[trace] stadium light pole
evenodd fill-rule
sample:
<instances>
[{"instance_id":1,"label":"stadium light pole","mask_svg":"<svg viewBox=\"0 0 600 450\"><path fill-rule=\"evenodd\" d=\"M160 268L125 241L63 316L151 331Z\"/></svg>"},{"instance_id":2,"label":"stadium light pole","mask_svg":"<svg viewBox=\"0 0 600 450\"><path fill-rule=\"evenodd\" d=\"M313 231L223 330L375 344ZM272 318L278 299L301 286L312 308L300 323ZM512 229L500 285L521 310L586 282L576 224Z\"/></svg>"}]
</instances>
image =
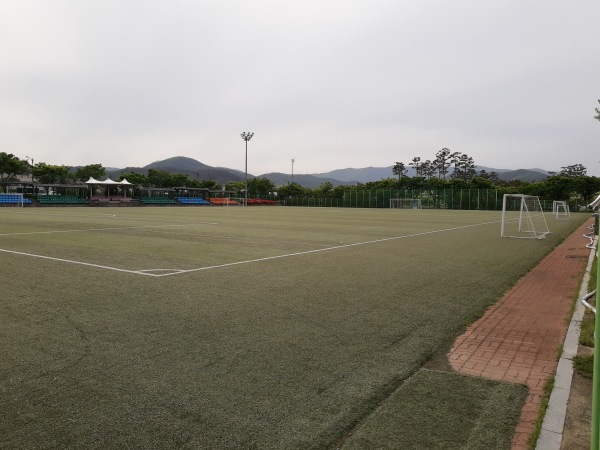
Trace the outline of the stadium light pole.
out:
<instances>
[{"instance_id":1,"label":"stadium light pole","mask_svg":"<svg viewBox=\"0 0 600 450\"><path fill-rule=\"evenodd\" d=\"M244 204L245 208L247 206L248 194L248 172L247 167L248 153L247 151L248 141L253 137L254 133L252 132L242 132L241 135L242 138L245 142L245 187L244 200Z\"/></svg>"},{"instance_id":2,"label":"stadium light pole","mask_svg":"<svg viewBox=\"0 0 600 450\"><path fill-rule=\"evenodd\" d=\"M292 168L291 175L292 179L292 183L293 183L294 177L294 168L295 158L292 158L291 160Z\"/></svg>"},{"instance_id":3,"label":"stadium light pole","mask_svg":"<svg viewBox=\"0 0 600 450\"><path fill-rule=\"evenodd\" d=\"M30 161L30 165L33 170L34 164L34 160L33 157L27 156L25 157L28 162ZM33 171L31 173L31 181L33 184Z\"/></svg>"}]
</instances>

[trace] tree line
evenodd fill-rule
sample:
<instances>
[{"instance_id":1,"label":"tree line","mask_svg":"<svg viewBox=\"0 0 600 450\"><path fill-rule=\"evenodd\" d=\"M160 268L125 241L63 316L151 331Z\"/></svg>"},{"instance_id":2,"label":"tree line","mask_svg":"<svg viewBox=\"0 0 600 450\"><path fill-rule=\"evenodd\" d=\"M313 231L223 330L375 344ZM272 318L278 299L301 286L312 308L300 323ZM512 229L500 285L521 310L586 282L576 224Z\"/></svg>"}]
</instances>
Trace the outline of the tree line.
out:
<instances>
[{"instance_id":1,"label":"tree line","mask_svg":"<svg viewBox=\"0 0 600 450\"><path fill-rule=\"evenodd\" d=\"M443 148L431 162L415 156L409 164L415 168L415 177L406 176L407 168L403 163L396 162L391 172L399 178L391 177L372 182L335 186L329 181L321 183L317 188L308 188L294 182L287 185L277 186L269 179L261 177L248 179L248 194L252 196L263 196L275 193L280 197L342 198L347 190L445 189L496 189L504 193L520 193L539 196L548 200L580 200L585 203L589 203L595 194L600 192L600 178L587 175L587 168L580 163L563 167L559 173L550 172L548 177L542 181L530 182L515 180L509 181L500 180L496 172L477 171L472 157ZM0 152L0 181L16 181L18 175L31 174L40 184L56 184L85 183L90 177L100 179L106 176L106 169L100 164L92 164L72 170L69 166L52 165L41 162L34 165L11 154ZM149 169L147 174L131 172L121 174L115 181L120 181L125 178L130 182L141 187L170 189L176 187L205 188L215 191L223 189L241 195L245 188L245 181L228 182L224 185L214 180L195 180L184 174L173 174L157 169Z\"/></svg>"}]
</instances>

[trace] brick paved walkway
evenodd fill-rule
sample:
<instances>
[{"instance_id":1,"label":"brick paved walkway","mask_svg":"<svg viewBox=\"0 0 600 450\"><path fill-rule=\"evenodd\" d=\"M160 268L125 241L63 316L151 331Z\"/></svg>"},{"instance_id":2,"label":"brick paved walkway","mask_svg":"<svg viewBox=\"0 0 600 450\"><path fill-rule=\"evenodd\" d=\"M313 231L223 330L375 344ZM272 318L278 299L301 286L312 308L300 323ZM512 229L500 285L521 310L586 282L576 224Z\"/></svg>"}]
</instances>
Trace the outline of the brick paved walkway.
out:
<instances>
[{"instance_id":1,"label":"brick paved walkway","mask_svg":"<svg viewBox=\"0 0 600 450\"><path fill-rule=\"evenodd\" d=\"M587 262L590 250L585 247L590 241L581 235L589 231L587 227L594 222L590 219L557 247L526 275L460 337L456 340L448 356L449 361L453 368L462 373L511 382L528 384L529 392L513 440L512 449L525 450L537 417L545 383L556 370L558 351L564 340L568 326L568 316Z\"/></svg>"}]
</instances>

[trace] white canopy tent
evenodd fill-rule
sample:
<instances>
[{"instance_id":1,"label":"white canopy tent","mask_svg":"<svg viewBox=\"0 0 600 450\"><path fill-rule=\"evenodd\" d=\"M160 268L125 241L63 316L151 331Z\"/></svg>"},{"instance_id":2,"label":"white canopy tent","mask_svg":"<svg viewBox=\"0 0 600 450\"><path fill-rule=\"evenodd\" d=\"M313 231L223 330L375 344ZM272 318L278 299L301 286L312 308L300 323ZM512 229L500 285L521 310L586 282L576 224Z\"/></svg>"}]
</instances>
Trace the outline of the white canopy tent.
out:
<instances>
[{"instance_id":1,"label":"white canopy tent","mask_svg":"<svg viewBox=\"0 0 600 450\"><path fill-rule=\"evenodd\" d=\"M110 186L132 186L132 183L128 182L125 178L118 182L108 178L102 181L94 179L95 178L91 177L84 183L91 186L96 185L103 186L107 186L107 196L110 196Z\"/></svg>"}]
</instances>

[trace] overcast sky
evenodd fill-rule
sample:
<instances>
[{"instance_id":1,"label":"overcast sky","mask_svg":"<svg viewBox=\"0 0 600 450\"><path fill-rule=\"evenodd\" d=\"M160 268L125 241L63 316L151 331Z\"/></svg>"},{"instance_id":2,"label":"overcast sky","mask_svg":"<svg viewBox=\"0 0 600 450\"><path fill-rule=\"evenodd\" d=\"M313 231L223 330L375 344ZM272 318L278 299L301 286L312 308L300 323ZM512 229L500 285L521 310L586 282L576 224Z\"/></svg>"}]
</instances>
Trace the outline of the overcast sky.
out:
<instances>
[{"instance_id":1,"label":"overcast sky","mask_svg":"<svg viewBox=\"0 0 600 450\"><path fill-rule=\"evenodd\" d=\"M535 168L557 170L566 165L584 164L590 175L600 176L600 122L593 119L600 95L600 43L598 27L599 0L298 0L1 0L0 13L0 151L46 163L73 166L99 163L106 167L141 166L174 156L188 156L208 165L244 170L245 147L240 133L247 130L256 133L248 145L248 172L255 175L271 172L291 173L291 158L295 158L294 173L319 173L341 168L384 167L399 161L407 164L416 156L432 160L442 147L472 156L478 165L502 169Z\"/></svg>"}]
</instances>

